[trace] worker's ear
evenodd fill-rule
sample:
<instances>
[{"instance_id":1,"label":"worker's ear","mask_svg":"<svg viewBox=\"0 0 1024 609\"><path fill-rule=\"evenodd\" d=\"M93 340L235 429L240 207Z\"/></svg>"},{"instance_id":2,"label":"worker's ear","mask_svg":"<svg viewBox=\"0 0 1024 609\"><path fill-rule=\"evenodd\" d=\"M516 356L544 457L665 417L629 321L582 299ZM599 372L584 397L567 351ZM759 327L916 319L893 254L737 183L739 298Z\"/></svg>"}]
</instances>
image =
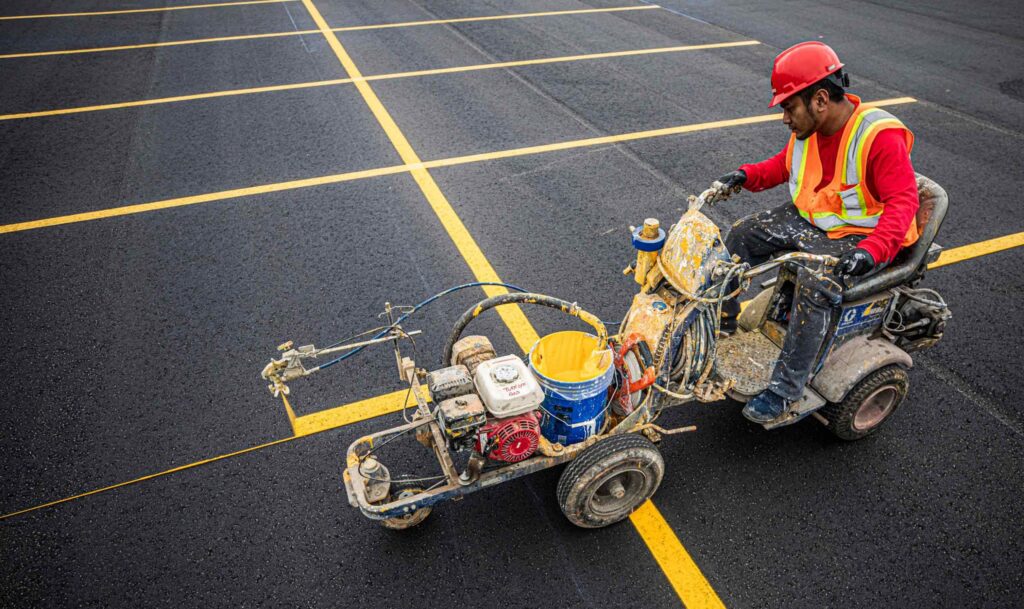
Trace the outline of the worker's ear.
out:
<instances>
[{"instance_id":1,"label":"worker's ear","mask_svg":"<svg viewBox=\"0 0 1024 609\"><path fill-rule=\"evenodd\" d=\"M809 105L809 109L812 113L821 114L826 112L830 99L828 92L824 89L819 89L814 92Z\"/></svg>"}]
</instances>

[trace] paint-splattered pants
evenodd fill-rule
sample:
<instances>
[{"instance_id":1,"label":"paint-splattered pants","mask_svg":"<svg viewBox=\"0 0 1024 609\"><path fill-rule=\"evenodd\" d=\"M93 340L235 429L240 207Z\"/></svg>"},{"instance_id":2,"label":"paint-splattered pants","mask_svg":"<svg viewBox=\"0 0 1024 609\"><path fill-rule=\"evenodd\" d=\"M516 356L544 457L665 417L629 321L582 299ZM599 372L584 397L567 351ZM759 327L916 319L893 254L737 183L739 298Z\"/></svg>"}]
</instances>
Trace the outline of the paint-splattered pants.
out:
<instances>
[{"instance_id":1,"label":"paint-splattered pants","mask_svg":"<svg viewBox=\"0 0 1024 609\"><path fill-rule=\"evenodd\" d=\"M798 268L797 282L791 307L787 332L779 359L775 366L768 389L787 400L797 400L802 395L818 354L824 343L832 318L841 300L841 294L833 284L816 278L804 268ZM864 236L854 235L838 239L830 239L825 232L800 217L793 203L787 203L776 208L751 215L735 223L725 241L729 252L754 266L768 261L772 254L782 251L798 251L839 256L854 248ZM739 315L739 303L732 299L723 306L723 315Z\"/></svg>"}]
</instances>

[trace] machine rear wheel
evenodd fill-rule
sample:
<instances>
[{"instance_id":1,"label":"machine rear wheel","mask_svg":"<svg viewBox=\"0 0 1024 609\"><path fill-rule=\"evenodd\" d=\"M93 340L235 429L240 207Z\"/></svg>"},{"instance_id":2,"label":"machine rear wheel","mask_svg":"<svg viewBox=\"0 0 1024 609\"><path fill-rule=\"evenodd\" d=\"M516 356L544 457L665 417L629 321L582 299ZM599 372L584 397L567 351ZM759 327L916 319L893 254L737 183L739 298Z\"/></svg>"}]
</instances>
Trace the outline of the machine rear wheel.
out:
<instances>
[{"instance_id":1,"label":"machine rear wheel","mask_svg":"<svg viewBox=\"0 0 1024 609\"><path fill-rule=\"evenodd\" d=\"M838 437L844 440L856 440L874 433L896 410L906 397L909 389L909 378L905 370L897 365L891 365L870 373L856 385L840 403L828 403L820 412L828 422L829 429Z\"/></svg>"},{"instance_id":2,"label":"machine rear wheel","mask_svg":"<svg viewBox=\"0 0 1024 609\"><path fill-rule=\"evenodd\" d=\"M660 484L664 473L664 461L657 448L645 437L635 434L621 434L603 440L583 451L581 455L572 461L563 473L558 484L557 495L560 507L567 518L575 525L586 528L599 528L621 521L651 497Z\"/></svg>"}]
</instances>

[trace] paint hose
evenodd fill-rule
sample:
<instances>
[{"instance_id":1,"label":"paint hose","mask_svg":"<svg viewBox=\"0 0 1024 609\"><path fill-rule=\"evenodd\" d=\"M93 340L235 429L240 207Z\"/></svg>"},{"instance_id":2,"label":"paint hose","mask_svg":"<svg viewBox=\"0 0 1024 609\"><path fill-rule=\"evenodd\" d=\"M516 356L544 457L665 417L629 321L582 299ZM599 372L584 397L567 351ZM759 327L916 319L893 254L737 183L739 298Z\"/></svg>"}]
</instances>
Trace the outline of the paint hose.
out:
<instances>
[{"instance_id":1,"label":"paint hose","mask_svg":"<svg viewBox=\"0 0 1024 609\"><path fill-rule=\"evenodd\" d=\"M579 319L592 326L597 332L598 346L606 345L608 336L606 327L597 316L581 309L577 304L549 296L533 293L509 293L491 297L481 301L466 311L456 322L444 348L443 355L443 362L445 366L450 364L455 343L459 340L463 331L471 321L486 311L499 306L510 304L530 304L544 306L556 309Z\"/></svg>"}]
</instances>

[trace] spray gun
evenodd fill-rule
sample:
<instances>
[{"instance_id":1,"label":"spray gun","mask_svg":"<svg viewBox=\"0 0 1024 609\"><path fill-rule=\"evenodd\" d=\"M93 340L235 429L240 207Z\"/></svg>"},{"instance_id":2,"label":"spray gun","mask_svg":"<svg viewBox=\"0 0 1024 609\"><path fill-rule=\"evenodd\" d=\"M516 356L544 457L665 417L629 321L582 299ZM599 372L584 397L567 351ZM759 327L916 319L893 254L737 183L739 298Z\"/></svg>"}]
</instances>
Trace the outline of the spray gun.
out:
<instances>
[{"instance_id":1,"label":"spray gun","mask_svg":"<svg viewBox=\"0 0 1024 609\"><path fill-rule=\"evenodd\" d=\"M405 332L400 326L393 326L387 334L381 337L359 342L318 349L312 344L293 348L293 341L286 342L276 347L282 354L281 359L272 359L264 368L261 374L262 378L269 381L268 389L276 397L282 394L288 395L290 391L286 383L312 374L338 361L334 360L323 365L307 368L303 365L302 361L344 351L350 351L372 345L418 335L422 332L418 330Z\"/></svg>"}]
</instances>

